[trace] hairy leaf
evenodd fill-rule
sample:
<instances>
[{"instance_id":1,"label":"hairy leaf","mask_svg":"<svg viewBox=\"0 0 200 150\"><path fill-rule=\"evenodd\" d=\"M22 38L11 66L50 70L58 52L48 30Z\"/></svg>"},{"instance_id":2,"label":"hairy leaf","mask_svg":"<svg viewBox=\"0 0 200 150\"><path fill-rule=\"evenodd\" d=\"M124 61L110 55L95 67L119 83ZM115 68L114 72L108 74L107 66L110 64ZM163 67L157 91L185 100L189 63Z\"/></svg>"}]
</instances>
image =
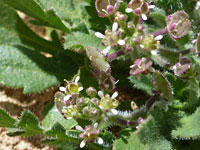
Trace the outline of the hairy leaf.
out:
<instances>
[{"instance_id":1,"label":"hairy leaf","mask_svg":"<svg viewBox=\"0 0 200 150\"><path fill-rule=\"evenodd\" d=\"M23 134L25 136L29 136L43 134L43 130L40 126L39 121L30 111L24 111L21 116L17 124L16 123L16 127L25 131Z\"/></svg>"},{"instance_id":2,"label":"hairy leaf","mask_svg":"<svg viewBox=\"0 0 200 150\"><path fill-rule=\"evenodd\" d=\"M51 129L53 125L57 122L61 124L65 129L69 129L72 128L77 125L77 122L74 120L73 119L69 120L64 119L64 118L61 114L54 105L53 107L49 108L48 112L46 112L46 114L42 122L42 127L49 130L50 129Z\"/></svg>"},{"instance_id":3,"label":"hairy leaf","mask_svg":"<svg viewBox=\"0 0 200 150\"><path fill-rule=\"evenodd\" d=\"M13 118L7 113L2 109L0 107L0 127L12 127L10 128L14 127L14 125L16 122L17 121Z\"/></svg>"},{"instance_id":4,"label":"hairy leaf","mask_svg":"<svg viewBox=\"0 0 200 150\"><path fill-rule=\"evenodd\" d=\"M52 8L51 7L46 11L43 9L42 8L37 1L38 0L3 0L4 2L15 9L19 10L36 19L51 27L55 27L56 28L64 31L68 33L70 32L70 30L62 21L56 14Z\"/></svg>"},{"instance_id":5,"label":"hairy leaf","mask_svg":"<svg viewBox=\"0 0 200 150\"><path fill-rule=\"evenodd\" d=\"M67 54L63 54L62 57L63 59L59 61L54 58L47 58L38 52L43 51L54 55L57 51L61 49L55 42L45 40L37 35L25 25L23 21L19 18L15 11L6 6L1 0L0 3L0 15L3 16L0 21L0 32L1 30L0 39L1 39L0 44L0 83L7 86L17 88L24 88L24 93L30 93L39 92L44 90L54 85L58 84L66 78L70 78L78 71L78 66L73 61Z\"/></svg>"},{"instance_id":6,"label":"hairy leaf","mask_svg":"<svg viewBox=\"0 0 200 150\"><path fill-rule=\"evenodd\" d=\"M152 83L152 81L151 83L152 78L150 74L148 75L141 75L139 80L137 77L133 76L129 77L129 78L131 82L135 88L143 90L149 94L152 95L152 91L156 89L155 88Z\"/></svg>"},{"instance_id":7,"label":"hairy leaf","mask_svg":"<svg viewBox=\"0 0 200 150\"><path fill-rule=\"evenodd\" d=\"M198 139L200 136L200 126L199 128L200 120L200 108L197 108L197 109L194 114L187 116L184 117L179 120L179 125L177 125L176 129L172 131L172 137L178 139Z\"/></svg>"},{"instance_id":8,"label":"hairy leaf","mask_svg":"<svg viewBox=\"0 0 200 150\"><path fill-rule=\"evenodd\" d=\"M89 34L88 34L81 32L74 32L73 34L69 34L66 36L65 37L66 42L65 42L64 46L66 49L73 48L77 48L84 49L88 46L94 47L99 49L102 50L106 48L101 44L101 39L97 38L94 34L94 32L92 32Z\"/></svg>"},{"instance_id":9,"label":"hairy leaf","mask_svg":"<svg viewBox=\"0 0 200 150\"><path fill-rule=\"evenodd\" d=\"M138 131L133 131L133 130L128 128L122 131L120 135L121 135L120 139L115 140L113 148L113 150L154 150L172 150L171 143L164 138L164 137L159 134L159 130L157 128L156 123L154 119L151 119L146 121L140 126Z\"/></svg>"},{"instance_id":10,"label":"hairy leaf","mask_svg":"<svg viewBox=\"0 0 200 150\"><path fill-rule=\"evenodd\" d=\"M172 100L173 98L172 90L170 84L166 78L158 71L155 71L153 74L154 81L154 85L155 85L157 90L161 93L162 96L168 100Z\"/></svg>"}]
</instances>

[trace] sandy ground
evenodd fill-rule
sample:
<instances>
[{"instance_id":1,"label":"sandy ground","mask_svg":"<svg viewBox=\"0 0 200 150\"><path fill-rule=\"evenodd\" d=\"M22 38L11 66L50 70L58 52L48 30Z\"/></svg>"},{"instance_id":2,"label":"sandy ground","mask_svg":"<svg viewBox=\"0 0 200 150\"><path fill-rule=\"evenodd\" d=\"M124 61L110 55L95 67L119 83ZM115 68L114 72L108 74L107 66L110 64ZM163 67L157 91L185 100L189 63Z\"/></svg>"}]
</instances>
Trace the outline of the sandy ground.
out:
<instances>
[{"instance_id":1,"label":"sandy ground","mask_svg":"<svg viewBox=\"0 0 200 150\"><path fill-rule=\"evenodd\" d=\"M43 93L30 95L24 95L21 90L11 89L1 86L0 87L0 107L4 108L5 110L11 114L14 118L18 118L23 111L23 110L28 109L32 111L35 115L37 115L41 121L42 117L41 113L45 104L52 100L54 94L54 90L53 89L49 89ZM11 137L7 136L8 129L4 128L0 128L0 150L53 150L56 148L40 144L40 139L43 138L38 136L36 137Z\"/></svg>"}]
</instances>

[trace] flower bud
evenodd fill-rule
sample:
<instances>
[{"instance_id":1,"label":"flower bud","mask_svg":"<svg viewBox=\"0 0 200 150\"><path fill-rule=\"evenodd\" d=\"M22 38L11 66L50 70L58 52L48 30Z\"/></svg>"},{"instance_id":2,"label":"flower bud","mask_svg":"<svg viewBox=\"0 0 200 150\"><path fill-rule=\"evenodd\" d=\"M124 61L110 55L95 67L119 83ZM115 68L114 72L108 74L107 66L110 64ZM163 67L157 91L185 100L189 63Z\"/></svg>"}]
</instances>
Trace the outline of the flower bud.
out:
<instances>
[{"instance_id":1,"label":"flower bud","mask_svg":"<svg viewBox=\"0 0 200 150\"><path fill-rule=\"evenodd\" d=\"M150 34L147 35L143 37L142 38L141 42L140 43L140 47L144 49L145 50L149 51L157 49L161 48L160 47L160 41L156 40L156 38L154 38L154 36Z\"/></svg>"},{"instance_id":2,"label":"flower bud","mask_svg":"<svg viewBox=\"0 0 200 150\"><path fill-rule=\"evenodd\" d=\"M82 106L83 103L84 105L84 100L81 96L81 98L78 98L76 101L76 105L78 108Z\"/></svg>"},{"instance_id":3,"label":"flower bud","mask_svg":"<svg viewBox=\"0 0 200 150\"><path fill-rule=\"evenodd\" d=\"M120 1L118 0L96 0L96 4L95 2L97 12L98 12L99 17L108 17L112 15L119 9L120 5Z\"/></svg>"},{"instance_id":4,"label":"flower bud","mask_svg":"<svg viewBox=\"0 0 200 150\"><path fill-rule=\"evenodd\" d=\"M174 74L177 76L181 76L180 75L186 72L190 69L191 65L191 61L186 58L182 58L179 63L177 63L174 67L173 65L172 70L174 70Z\"/></svg>"},{"instance_id":5,"label":"flower bud","mask_svg":"<svg viewBox=\"0 0 200 150\"><path fill-rule=\"evenodd\" d=\"M152 65L153 64L150 58L146 58L142 57L144 58L135 60L134 64L129 68L131 68L130 73L130 75L134 75L132 76L137 75L138 75L146 73L148 73L148 72Z\"/></svg>"},{"instance_id":6,"label":"flower bud","mask_svg":"<svg viewBox=\"0 0 200 150\"><path fill-rule=\"evenodd\" d=\"M96 106L100 105L99 104L99 99L97 98L93 98L91 99L91 103L92 103Z\"/></svg>"},{"instance_id":7,"label":"flower bud","mask_svg":"<svg viewBox=\"0 0 200 150\"><path fill-rule=\"evenodd\" d=\"M105 90L106 91L111 91L115 89L115 80L110 74L106 74L102 72L101 72L99 77L99 81L98 81L101 88Z\"/></svg>"},{"instance_id":8,"label":"flower bud","mask_svg":"<svg viewBox=\"0 0 200 150\"><path fill-rule=\"evenodd\" d=\"M189 29L190 29L191 23L189 19L189 17L187 13L183 11L178 11L173 14L168 16L167 19L167 29L172 38L176 40L184 36L188 33Z\"/></svg>"},{"instance_id":9,"label":"flower bud","mask_svg":"<svg viewBox=\"0 0 200 150\"><path fill-rule=\"evenodd\" d=\"M87 116L88 116L90 112L89 111L89 107L87 106L82 109L84 110L82 110L84 115Z\"/></svg>"},{"instance_id":10,"label":"flower bud","mask_svg":"<svg viewBox=\"0 0 200 150\"><path fill-rule=\"evenodd\" d=\"M87 88L86 91L87 95L91 97L95 97L97 94L97 92L95 88L91 87Z\"/></svg>"}]
</instances>

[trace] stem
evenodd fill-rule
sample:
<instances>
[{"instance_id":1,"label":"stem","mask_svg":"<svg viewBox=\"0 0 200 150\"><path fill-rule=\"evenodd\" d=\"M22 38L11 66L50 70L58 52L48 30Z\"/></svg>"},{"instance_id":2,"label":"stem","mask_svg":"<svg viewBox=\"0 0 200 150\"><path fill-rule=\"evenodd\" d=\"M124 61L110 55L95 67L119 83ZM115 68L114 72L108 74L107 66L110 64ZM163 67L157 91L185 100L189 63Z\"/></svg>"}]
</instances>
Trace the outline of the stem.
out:
<instances>
[{"instance_id":1,"label":"stem","mask_svg":"<svg viewBox=\"0 0 200 150\"><path fill-rule=\"evenodd\" d=\"M156 32L152 33L153 36L156 37L159 35L164 35L168 33L167 28L163 29L162 29Z\"/></svg>"},{"instance_id":2,"label":"stem","mask_svg":"<svg viewBox=\"0 0 200 150\"><path fill-rule=\"evenodd\" d=\"M145 108L145 112L148 111L155 101L159 98L160 94L159 92L155 91L153 96L147 101Z\"/></svg>"},{"instance_id":3,"label":"stem","mask_svg":"<svg viewBox=\"0 0 200 150\"><path fill-rule=\"evenodd\" d=\"M117 120L119 124L127 126L137 126L138 124L138 122L134 121L125 120L119 119Z\"/></svg>"},{"instance_id":4,"label":"stem","mask_svg":"<svg viewBox=\"0 0 200 150\"><path fill-rule=\"evenodd\" d=\"M120 56L121 56L131 51L129 50L127 51L121 50L119 51L118 51L106 56L107 60L110 61L111 61L119 57Z\"/></svg>"},{"instance_id":5,"label":"stem","mask_svg":"<svg viewBox=\"0 0 200 150\"><path fill-rule=\"evenodd\" d=\"M139 24L143 24L144 22L141 16L139 18Z\"/></svg>"}]
</instances>

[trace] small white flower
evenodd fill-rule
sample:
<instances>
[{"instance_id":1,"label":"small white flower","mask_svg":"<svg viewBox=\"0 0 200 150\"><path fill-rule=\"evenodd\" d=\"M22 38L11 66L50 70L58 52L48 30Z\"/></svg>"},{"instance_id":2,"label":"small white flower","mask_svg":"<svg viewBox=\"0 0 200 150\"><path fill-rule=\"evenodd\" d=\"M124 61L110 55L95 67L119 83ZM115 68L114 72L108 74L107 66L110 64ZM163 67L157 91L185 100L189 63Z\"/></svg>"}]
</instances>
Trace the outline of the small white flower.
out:
<instances>
[{"instance_id":1,"label":"small white flower","mask_svg":"<svg viewBox=\"0 0 200 150\"><path fill-rule=\"evenodd\" d=\"M80 76L77 76L75 80L76 85L80 79Z\"/></svg>"},{"instance_id":2,"label":"small white flower","mask_svg":"<svg viewBox=\"0 0 200 150\"><path fill-rule=\"evenodd\" d=\"M105 48L102 52L104 55L107 55L111 48L111 46L109 46Z\"/></svg>"},{"instance_id":3,"label":"small white flower","mask_svg":"<svg viewBox=\"0 0 200 150\"><path fill-rule=\"evenodd\" d=\"M66 91L66 87L60 87L59 89L60 91L65 92Z\"/></svg>"},{"instance_id":4,"label":"small white flower","mask_svg":"<svg viewBox=\"0 0 200 150\"><path fill-rule=\"evenodd\" d=\"M163 37L163 35L159 35L154 38L157 42L158 41L161 40Z\"/></svg>"},{"instance_id":5,"label":"small white flower","mask_svg":"<svg viewBox=\"0 0 200 150\"><path fill-rule=\"evenodd\" d=\"M102 145L103 143L103 139L99 137L98 140L98 144Z\"/></svg>"},{"instance_id":6,"label":"small white flower","mask_svg":"<svg viewBox=\"0 0 200 150\"><path fill-rule=\"evenodd\" d=\"M140 48L144 48L144 45L140 44Z\"/></svg>"},{"instance_id":7,"label":"small white flower","mask_svg":"<svg viewBox=\"0 0 200 150\"><path fill-rule=\"evenodd\" d=\"M112 32L116 32L118 28L118 23L116 22L114 22L112 26Z\"/></svg>"},{"instance_id":8,"label":"small white flower","mask_svg":"<svg viewBox=\"0 0 200 150\"><path fill-rule=\"evenodd\" d=\"M152 50L151 53L153 55L157 55L157 51L156 50Z\"/></svg>"},{"instance_id":9,"label":"small white flower","mask_svg":"<svg viewBox=\"0 0 200 150\"><path fill-rule=\"evenodd\" d=\"M122 46L125 45L125 40L120 40L119 39L118 44Z\"/></svg>"},{"instance_id":10,"label":"small white flower","mask_svg":"<svg viewBox=\"0 0 200 150\"><path fill-rule=\"evenodd\" d=\"M95 36L102 39L105 38L105 35L101 34L103 33L97 32L96 31Z\"/></svg>"},{"instance_id":11,"label":"small white flower","mask_svg":"<svg viewBox=\"0 0 200 150\"><path fill-rule=\"evenodd\" d=\"M111 109L111 112L115 115L119 114L117 113L119 112L115 109Z\"/></svg>"},{"instance_id":12,"label":"small white flower","mask_svg":"<svg viewBox=\"0 0 200 150\"><path fill-rule=\"evenodd\" d=\"M151 9L155 8L155 5L149 5L148 8Z\"/></svg>"},{"instance_id":13,"label":"small white flower","mask_svg":"<svg viewBox=\"0 0 200 150\"><path fill-rule=\"evenodd\" d=\"M133 10L132 8L126 8L125 12L126 10L126 13L130 13L134 11Z\"/></svg>"},{"instance_id":14,"label":"small white flower","mask_svg":"<svg viewBox=\"0 0 200 150\"><path fill-rule=\"evenodd\" d=\"M76 128L76 130L82 131L83 133L84 130L81 126L77 125Z\"/></svg>"},{"instance_id":15,"label":"small white flower","mask_svg":"<svg viewBox=\"0 0 200 150\"><path fill-rule=\"evenodd\" d=\"M117 90L116 92L114 92L111 98L111 99L115 99L118 95L118 94Z\"/></svg>"},{"instance_id":16,"label":"small white flower","mask_svg":"<svg viewBox=\"0 0 200 150\"><path fill-rule=\"evenodd\" d=\"M102 98L104 95L105 94L101 91L98 91L99 98L100 96Z\"/></svg>"},{"instance_id":17,"label":"small white flower","mask_svg":"<svg viewBox=\"0 0 200 150\"><path fill-rule=\"evenodd\" d=\"M83 140L80 144L80 148L83 148L86 144L86 140Z\"/></svg>"},{"instance_id":18,"label":"small white flower","mask_svg":"<svg viewBox=\"0 0 200 150\"><path fill-rule=\"evenodd\" d=\"M146 21L147 20L147 16L144 14L142 14L142 19Z\"/></svg>"},{"instance_id":19,"label":"small white flower","mask_svg":"<svg viewBox=\"0 0 200 150\"><path fill-rule=\"evenodd\" d=\"M79 87L78 90L79 92L83 90L83 87Z\"/></svg>"},{"instance_id":20,"label":"small white flower","mask_svg":"<svg viewBox=\"0 0 200 150\"><path fill-rule=\"evenodd\" d=\"M64 101L66 101L70 99L71 95L68 95L64 97Z\"/></svg>"},{"instance_id":21,"label":"small white flower","mask_svg":"<svg viewBox=\"0 0 200 150\"><path fill-rule=\"evenodd\" d=\"M99 128L98 127L98 123L95 123L94 126L95 129Z\"/></svg>"}]
</instances>

